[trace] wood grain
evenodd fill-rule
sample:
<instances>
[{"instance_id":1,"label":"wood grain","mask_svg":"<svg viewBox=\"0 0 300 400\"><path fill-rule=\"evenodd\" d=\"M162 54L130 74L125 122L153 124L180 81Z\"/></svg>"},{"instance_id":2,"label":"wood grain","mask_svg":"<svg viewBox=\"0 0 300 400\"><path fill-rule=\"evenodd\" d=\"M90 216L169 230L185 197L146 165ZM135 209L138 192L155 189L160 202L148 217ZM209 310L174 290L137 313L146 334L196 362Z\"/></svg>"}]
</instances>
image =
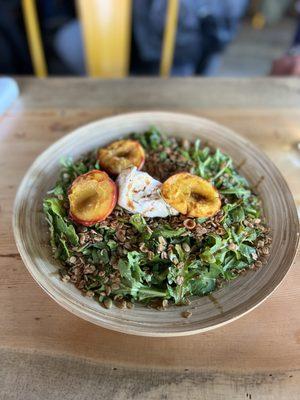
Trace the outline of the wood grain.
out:
<instances>
[{"instance_id":1,"label":"wood grain","mask_svg":"<svg viewBox=\"0 0 300 400\"><path fill-rule=\"evenodd\" d=\"M50 79L38 81L34 79L19 79L22 96L0 121L0 165L2 169L0 199L0 263L1 269L0 292L0 345L15 349L33 350L50 354L64 354L91 359L108 364L139 366L212 371L216 373L232 372L237 377L247 372L254 383L257 372L264 371L271 374L275 371L290 372L299 388L300 378L291 372L300 369L300 315L299 311L300 261L298 257L283 284L264 304L240 320L214 331L186 338L159 339L155 338L139 338L116 333L97 327L74 316L60 307L39 288L28 273L19 256L14 243L11 225L13 200L18 186L26 170L37 156L52 143L71 130L83 124L102 117L128 111L154 109L181 111L210 118L235 130L252 141L265 151L280 170L288 182L299 209L300 203L299 172L300 168L300 156L295 144L300 141L300 81L296 79L267 79L242 80L178 79L157 80L153 79L129 79L122 81L106 81L87 79ZM288 385L285 392L288 397Z\"/></svg>"},{"instance_id":2,"label":"wood grain","mask_svg":"<svg viewBox=\"0 0 300 400\"><path fill-rule=\"evenodd\" d=\"M96 364L71 357L65 357L33 353L16 352L0 349L1 362L7 368L0 370L0 380L4 378L0 393L1 400L27 400L38 399L57 400L62 398L62 392L64 400L83 400L98 399L125 400L131 399L154 400L163 400L167 399L178 400L186 399L191 400L261 400L299 400L299 371L287 372L278 371L250 373L240 372L240 373L209 371L205 370L196 371L181 367L176 371L157 368L140 368L122 367L117 364L107 365Z\"/></svg>"}]
</instances>

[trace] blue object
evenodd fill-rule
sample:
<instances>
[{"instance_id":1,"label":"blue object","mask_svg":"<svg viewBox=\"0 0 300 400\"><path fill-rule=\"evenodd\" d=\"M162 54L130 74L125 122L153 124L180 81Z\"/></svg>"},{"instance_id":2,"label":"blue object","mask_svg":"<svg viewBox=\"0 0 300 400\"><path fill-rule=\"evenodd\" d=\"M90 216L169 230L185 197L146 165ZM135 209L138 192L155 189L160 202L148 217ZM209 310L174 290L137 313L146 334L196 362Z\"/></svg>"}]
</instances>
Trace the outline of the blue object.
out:
<instances>
[{"instance_id":1,"label":"blue object","mask_svg":"<svg viewBox=\"0 0 300 400\"><path fill-rule=\"evenodd\" d=\"M15 80L11 78L6 77L4 78L0 78L0 116L7 111L7 110L17 98L19 95L19 89L17 84Z\"/></svg>"}]
</instances>

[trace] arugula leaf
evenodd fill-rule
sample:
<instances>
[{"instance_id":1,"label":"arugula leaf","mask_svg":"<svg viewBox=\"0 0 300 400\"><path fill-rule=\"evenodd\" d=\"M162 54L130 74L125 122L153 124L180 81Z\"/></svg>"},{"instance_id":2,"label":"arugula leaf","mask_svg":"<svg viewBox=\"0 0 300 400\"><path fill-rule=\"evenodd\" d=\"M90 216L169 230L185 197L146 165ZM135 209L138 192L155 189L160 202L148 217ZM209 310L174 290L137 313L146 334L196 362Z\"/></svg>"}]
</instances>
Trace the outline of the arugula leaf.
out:
<instances>
[{"instance_id":1,"label":"arugula leaf","mask_svg":"<svg viewBox=\"0 0 300 400\"><path fill-rule=\"evenodd\" d=\"M165 161L168 157L168 156L166 152L160 152L159 157L161 161Z\"/></svg>"},{"instance_id":2,"label":"arugula leaf","mask_svg":"<svg viewBox=\"0 0 300 400\"><path fill-rule=\"evenodd\" d=\"M58 241L59 242L58 247L58 257L65 261L66 260L70 257L69 249L68 248L65 240L61 238L59 238Z\"/></svg>"},{"instance_id":3,"label":"arugula leaf","mask_svg":"<svg viewBox=\"0 0 300 400\"><path fill-rule=\"evenodd\" d=\"M142 239L146 241L149 240L152 234L152 233L145 220L142 215L138 214L133 214L135 215L132 215L129 221L135 228L138 232L142 233Z\"/></svg>"},{"instance_id":4,"label":"arugula leaf","mask_svg":"<svg viewBox=\"0 0 300 400\"><path fill-rule=\"evenodd\" d=\"M159 131L154 127L152 127L149 131L145 133L145 137L149 146L152 150L156 150L161 142L161 135Z\"/></svg>"},{"instance_id":5,"label":"arugula leaf","mask_svg":"<svg viewBox=\"0 0 300 400\"><path fill-rule=\"evenodd\" d=\"M122 279L121 283L121 287L114 292L117 294L122 294L124 295L129 294L138 300L142 301L150 298L161 297L166 297L166 291L155 287L154 286L150 287L144 284L143 280L147 279L145 272L140 268L140 264L144 257L144 255L135 251L127 253L127 261L123 259L119 260L118 266Z\"/></svg>"},{"instance_id":6,"label":"arugula leaf","mask_svg":"<svg viewBox=\"0 0 300 400\"><path fill-rule=\"evenodd\" d=\"M135 228L138 232L143 233L147 227L147 224L145 220L142 215L138 214L133 214L130 218L130 222Z\"/></svg>"},{"instance_id":7,"label":"arugula leaf","mask_svg":"<svg viewBox=\"0 0 300 400\"><path fill-rule=\"evenodd\" d=\"M187 285L175 286L168 285L167 287L169 296L173 299L176 305L184 304L185 300L186 294L189 293L190 288Z\"/></svg>"},{"instance_id":8,"label":"arugula leaf","mask_svg":"<svg viewBox=\"0 0 300 400\"><path fill-rule=\"evenodd\" d=\"M173 229L170 227L166 225L157 229L153 232L153 236L162 236L165 238L172 238L181 236L182 234L186 232L186 230L184 227L175 229Z\"/></svg>"},{"instance_id":9,"label":"arugula leaf","mask_svg":"<svg viewBox=\"0 0 300 400\"><path fill-rule=\"evenodd\" d=\"M211 264L209 268L205 269L200 272L200 276L197 277L192 279L190 285L192 293L196 295L203 295L207 294L211 292L215 289L216 284L216 280L220 275L224 276L224 273L223 268L215 264Z\"/></svg>"},{"instance_id":10,"label":"arugula leaf","mask_svg":"<svg viewBox=\"0 0 300 400\"><path fill-rule=\"evenodd\" d=\"M143 301L156 298L163 297L161 298L166 298L167 294L168 294L166 290L164 290L157 288L153 287L149 287L140 283L136 281L130 286L126 286L128 285L121 283L120 288L115 291L114 290L114 294L124 295L122 296L130 295L136 300Z\"/></svg>"},{"instance_id":11,"label":"arugula leaf","mask_svg":"<svg viewBox=\"0 0 300 400\"><path fill-rule=\"evenodd\" d=\"M112 240L108 240L107 242L107 246L111 249L110 250L114 251L116 250L118 246L116 241Z\"/></svg>"},{"instance_id":12,"label":"arugula leaf","mask_svg":"<svg viewBox=\"0 0 300 400\"><path fill-rule=\"evenodd\" d=\"M179 261L185 261L185 260L187 256L185 252L183 250L181 245L179 244L175 244L175 249L178 255Z\"/></svg>"},{"instance_id":13,"label":"arugula leaf","mask_svg":"<svg viewBox=\"0 0 300 400\"><path fill-rule=\"evenodd\" d=\"M130 283L134 283L134 280L132 276L132 272L129 264L127 260L121 259L118 264L118 268L120 272L121 277L125 279Z\"/></svg>"},{"instance_id":14,"label":"arugula leaf","mask_svg":"<svg viewBox=\"0 0 300 400\"><path fill-rule=\"evenodd\" d=\"M239 245L239 250L240 254L246 258L248 262L252 262L253 260L253 255L256 254L256 250L255 248L248 245L242 243L242 244Z\"/></svg>"},{"instance_id":15,"label":"arugula leaf","mask_svg":"<svg viewBox=\"0 0 300 400\"><path fill-rule=\"evenodd\" d=\"M64 219L61 217L56 215L54 218L55 222L55 226L58 231L62 234L65 235L68 240L71 244L75 246L78 244L79 240L79 239L76 233L73 225L69 223L66 223Z\"/></svg>"},{"instance_id":16,"label":"arugula leaf","mask_svg":"<svg viewBox=\"0 0 300 400\"><path fill-rule=\"evenodd\" d=\"M60 217L64 217L66 214L66 212L63 206L63 202L60 200L56 198L49 198L44 200L43 205L45 211L51 213Z\"/></svg>"},{"instance_id":17,"label":"arugula leaf","mask_svg":"<svg viewBox=\"0 0 300 400\"><path fill-rule=\"evenodd\" d=\"M80 161L74 163L72 157L65 157L61 158L60 162L63 167L62 173L67 173L70 175L74 178L87 172L88 172L88 169L84 162L80 160Z\"/></svg>"},{"instance_id":18,"label":"arugula leaf","mask_svg":"<svg viewBox=\"0 0 300 400\"><path fill-rule=\"evenodd\" d=\"M145 272L140 268L140 264L144 258L144 254L136 251L132 251L127 253L128 262L132 272L132 277L140 282L145 278Z\"/></svg>"},{"instance_id":19,"label":"arugula leaf","mask_svg":"<svg viewBox=\"0 0 300 400\"><path fill-rule=\"evenodd\" d=\"M225 272L230 269L234 267L237 263L236 256L233 254L231 254L228 252L229 255L226 256L224 260L223 271Z\"/></svg>"},{"instance_id":20,"label":"arugula leaf","mask_svg":"<svg viewBox=\"0 0 300 400\"><path fill-rule=\"evenodd\" d=\"M75 246L79 244L79 239L76 233L74 226L70 222L66 222L66 211L63 206L63 202L56 198L49 198L43 201L43 205L44 211L46 215L46 219L48 223L51 237L51 244L54 249L60 248L60 252L56 252L57 258L61 256L64 260L70 254L67 245L66 241Z\"/></svg>"},{"instance_id":21,"label":"arugula leaf","mask_svg":"<svg viewBox=\"0 0 300 400\"><path fill-rule=\"evenodd\" d=\"M248 197L251 195L251 191L250 190L243 187L237 187L235 188L227 189L223 189L219 191L221 194L226 195L234 195L239 198Z\"/></svg>"},{"instance_id":22,"label":"arugula leaf","mask_svg":"<svg viewBox=\"0 0 300 400\"><path fill-rule=\"evenodd\" d=\"M106 249L102 249L102 251L101 249L99 253L98 251L98 255L102 263L107 264L109 264L110 260L108 252Z\"/></svg>"},{"instance_id":23,"label":"arugula leaf","mask_svg":"<svg viewBox=\"0 0 300 400\"><path fill-rule=\"evenodd\" d=\"M201 224L208 220L208 217L204 217L200 218L197 218L197 223Z\"/></svg>"},{"instance_id":24,"label":"arugula leaf","mask_svg":"<svg viewBox=\"0 0 300 400\"><path fill-rule=\"evenodd\" d=\"M48 191L48 194L54 194L55 196L59 196L64 194L64 192L65 192L63 187L62 184L58 183L52 190Z\"/></svg>"},{"instance_id":25,"label":"arugula leaf","mask_svg":"<svg viewBox=\"0 0 300 400\"><path fill-rule=\"evenodd\" d=\"M193 279L191 282L191 290L194 295L199 295L199 296L207 294L211 292L215 289L216 283L216 278L211 277L206 275L202 275L201 277L197 279Z\"/></svg>"},{"instance_id":26,"label":"arugula leaf","mask_svg":"<svg viewBox=\"0 0 300 400\"><path fill-rule=\"evenodd\" d=\"M140 267L140 264L144 257L145 256L141 253L134 251L127 253L127 260L122 259L120 260L119 261L118 267L122 278L124 278L129 282L132 284L136 281L141 282L145 276L145 274Z\"/></svg>"},{"instance_id":27,"label":"arugula leaf","mask_svg":"<svg viewBox=\"0 0 300 400\"><path fill-rule=\"evenodd\" d=\"M91 252L93 264L97 264L96 265L100 263L101 259L100 255L98 250L94 248L94 249L91 250Z\"/></svg>"},{"instance_id":28,"label":"arugula leaf","mask_svg":"<svg viewBox=\"0 0 300 400\"><path fill-rule=\"evenodd\" d=\"M44 212L46 213L46 220L48 224L49 228L50 236L50 243L52 248L55 254L57 251L57 247L55 239L55 233L53 219L52 215L48 212Z\"/></svg>"},{"instance_id":29,"label":"arugula leaf","mask_svg":"<svg viewBox=\"0 0 300 400\"><path fill-rule=\"evenodd\" d=\"M234 222L241 222L245 220L245 212L243 207L241 206L237 206L239 207L234 208L230 214L231 220Z\"/></svg>"}]
</instances>

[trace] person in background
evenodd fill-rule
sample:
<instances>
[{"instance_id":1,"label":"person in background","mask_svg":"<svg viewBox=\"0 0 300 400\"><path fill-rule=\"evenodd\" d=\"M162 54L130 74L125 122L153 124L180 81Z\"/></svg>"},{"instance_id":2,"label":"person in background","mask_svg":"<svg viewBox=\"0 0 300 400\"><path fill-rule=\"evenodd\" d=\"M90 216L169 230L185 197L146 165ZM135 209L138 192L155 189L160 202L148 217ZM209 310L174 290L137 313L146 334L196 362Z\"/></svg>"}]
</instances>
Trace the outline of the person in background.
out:
<instances>
[{"instance_id":1,"label":"person in background","mask_svg":"<svg viewBox=\"0 0 300 400\"><path fill-rule=\"evenodd\" d=\"M172 75L186 76L195 74L212 75L216 72L220 63L222 54L237 32L238 24L246 9L249 0L180 0L180 6ZM131 73L135 75L153 75L158 74L161 54L162 41L165 23L167 1L163 0L133 0L133 31L131 57ZM54 47L60 58L73 74L85 74L83 47L82 43L80 25L77 20L72 20L58 30L54 39Z\"/></svg>"},{"instance_id":2,"label":"person in background","mask_svg":"<svg viewBox=\"0 0 300 400\"><path fill-rule=\"evenodd\" d=\"M0 0L0 73L5 74L21 74L32 73L31 63L27 46L27 42L24 36L24 30L22 30L22 17L19 6L20 0Z\"/></svg>"},{"instance_id":3,"label":"person in background","mask_svg":"<svg viewBox=\"0 0 300 400\"><path fill-rule=\"evenodd\" d=\"M21 0L0 0L0 74L32 74L33 72L26 36L22 11ZM57 57L53 44L53 39L57 31L63 26L67 24L69 20L74 20L76 14L73 2L62 0L37 0L39 19L43 40L43 44L45 51L49 71L58 74L70 73L70 71Z\"/></svg>"},{"instance_id":4,"label":"person in background","mask_svg":"<svg viewBox=\"0 0 300 400\"><path fill-rule=\"evenodd\" d=\"M239 22L246 10L249 0L181 0L180 4L172 75L191 75L195 74L208 75L214 75L220 63L222 54L236 34ZM153 74L158 73L163 33L165 24L166 6L167 2L163 0L133 0L133 40L134 56L132 60L132 72L139 74Z\"/></svg>"},{"instance_id":5,"label":"person in background","mask_svg":"<svg viewBox=\"0 0 300 400\"><path fill-rule=\"evenodd\" d=\"M248 0L181 0L180 4L172 75L191 75L195 74L208 75L215 74L219 66L223 52L236 35L239 21L246 11ZM158 74L161 52L162 40L164 28L167 2L163 0L133 0L133 47L132 72L136 74Z\"/></svg>"},{"instance_id":6,"label":"person in background","mask_svg":"<svg viewBox=\"0 0 300 400\"><path fill-rule=\"evenodd\" d=\"M50 72L57 74L72 74L79 75L85 73L84 62L83 47L79 25L76 19L76 14L75 1L55 0L39 0L37 3L39 11L39 15L41 26L44 46L46 51L48 68ZM74 25L77 26L74 33L71 27ZM64 39L65 32L67 32L67 43ZM60 43L64 43L64 48L60 49Z\"/></svg>"},{"instance_id":7,"label":"person in background","mask_svg":"<svg viewBox=\"0 0 300 400\"><path fill-rule=\"evenodd\" d=\"M236 35L238 24L245 11L249 0L180 0L180 6L172 75L179 75L183 76L196 74L211 75L215 73L219 66L222 54L228 45ZM78 22L73 1L53 0L41 0L37 1L40 22L49 73L58 74L70 74L85 75L84 53L80 23ZM133 0L133 27L131 61L131 73L137 75L158 74L165 21L167 0ZM0 0L0 73L16 74L33 73L22 19L21 0Z\"/></svg>"}]
</instances>

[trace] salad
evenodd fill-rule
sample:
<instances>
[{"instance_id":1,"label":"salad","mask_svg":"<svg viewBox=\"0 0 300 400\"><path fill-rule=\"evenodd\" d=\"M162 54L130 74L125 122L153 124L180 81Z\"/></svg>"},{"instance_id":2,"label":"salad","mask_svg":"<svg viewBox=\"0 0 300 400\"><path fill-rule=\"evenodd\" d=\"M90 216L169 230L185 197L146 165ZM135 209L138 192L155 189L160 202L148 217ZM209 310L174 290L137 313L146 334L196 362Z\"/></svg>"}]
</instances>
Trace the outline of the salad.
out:
<instances>
[{"instance_id":1,"label":"salad","mask_svg":"<svg viewBox=\"0 0 300 400\"><path fill-rule=\"evenodd\" d=\"M212 148L198 139L194 142L164 135L154 127L142 134L133 134L83 156L78 160L67 159L61 160L60 176L54 188L49 191L43 202L43 207L50 233L49 238L54 257L59 260L61 266L59 272L63 281L72 283L86 296L92 297L106 308L111 308L113 304L122 309L131 309L136 302L164 311L170 304L187 305L193 296L207 295L248 270L261 267L268 258L271 242L270 232L264 221L261 202L254 190L238 171L231 158L219 149ZM186 313L182 316L189 317L191 313Z\"/></svg>"}]
</instances>

